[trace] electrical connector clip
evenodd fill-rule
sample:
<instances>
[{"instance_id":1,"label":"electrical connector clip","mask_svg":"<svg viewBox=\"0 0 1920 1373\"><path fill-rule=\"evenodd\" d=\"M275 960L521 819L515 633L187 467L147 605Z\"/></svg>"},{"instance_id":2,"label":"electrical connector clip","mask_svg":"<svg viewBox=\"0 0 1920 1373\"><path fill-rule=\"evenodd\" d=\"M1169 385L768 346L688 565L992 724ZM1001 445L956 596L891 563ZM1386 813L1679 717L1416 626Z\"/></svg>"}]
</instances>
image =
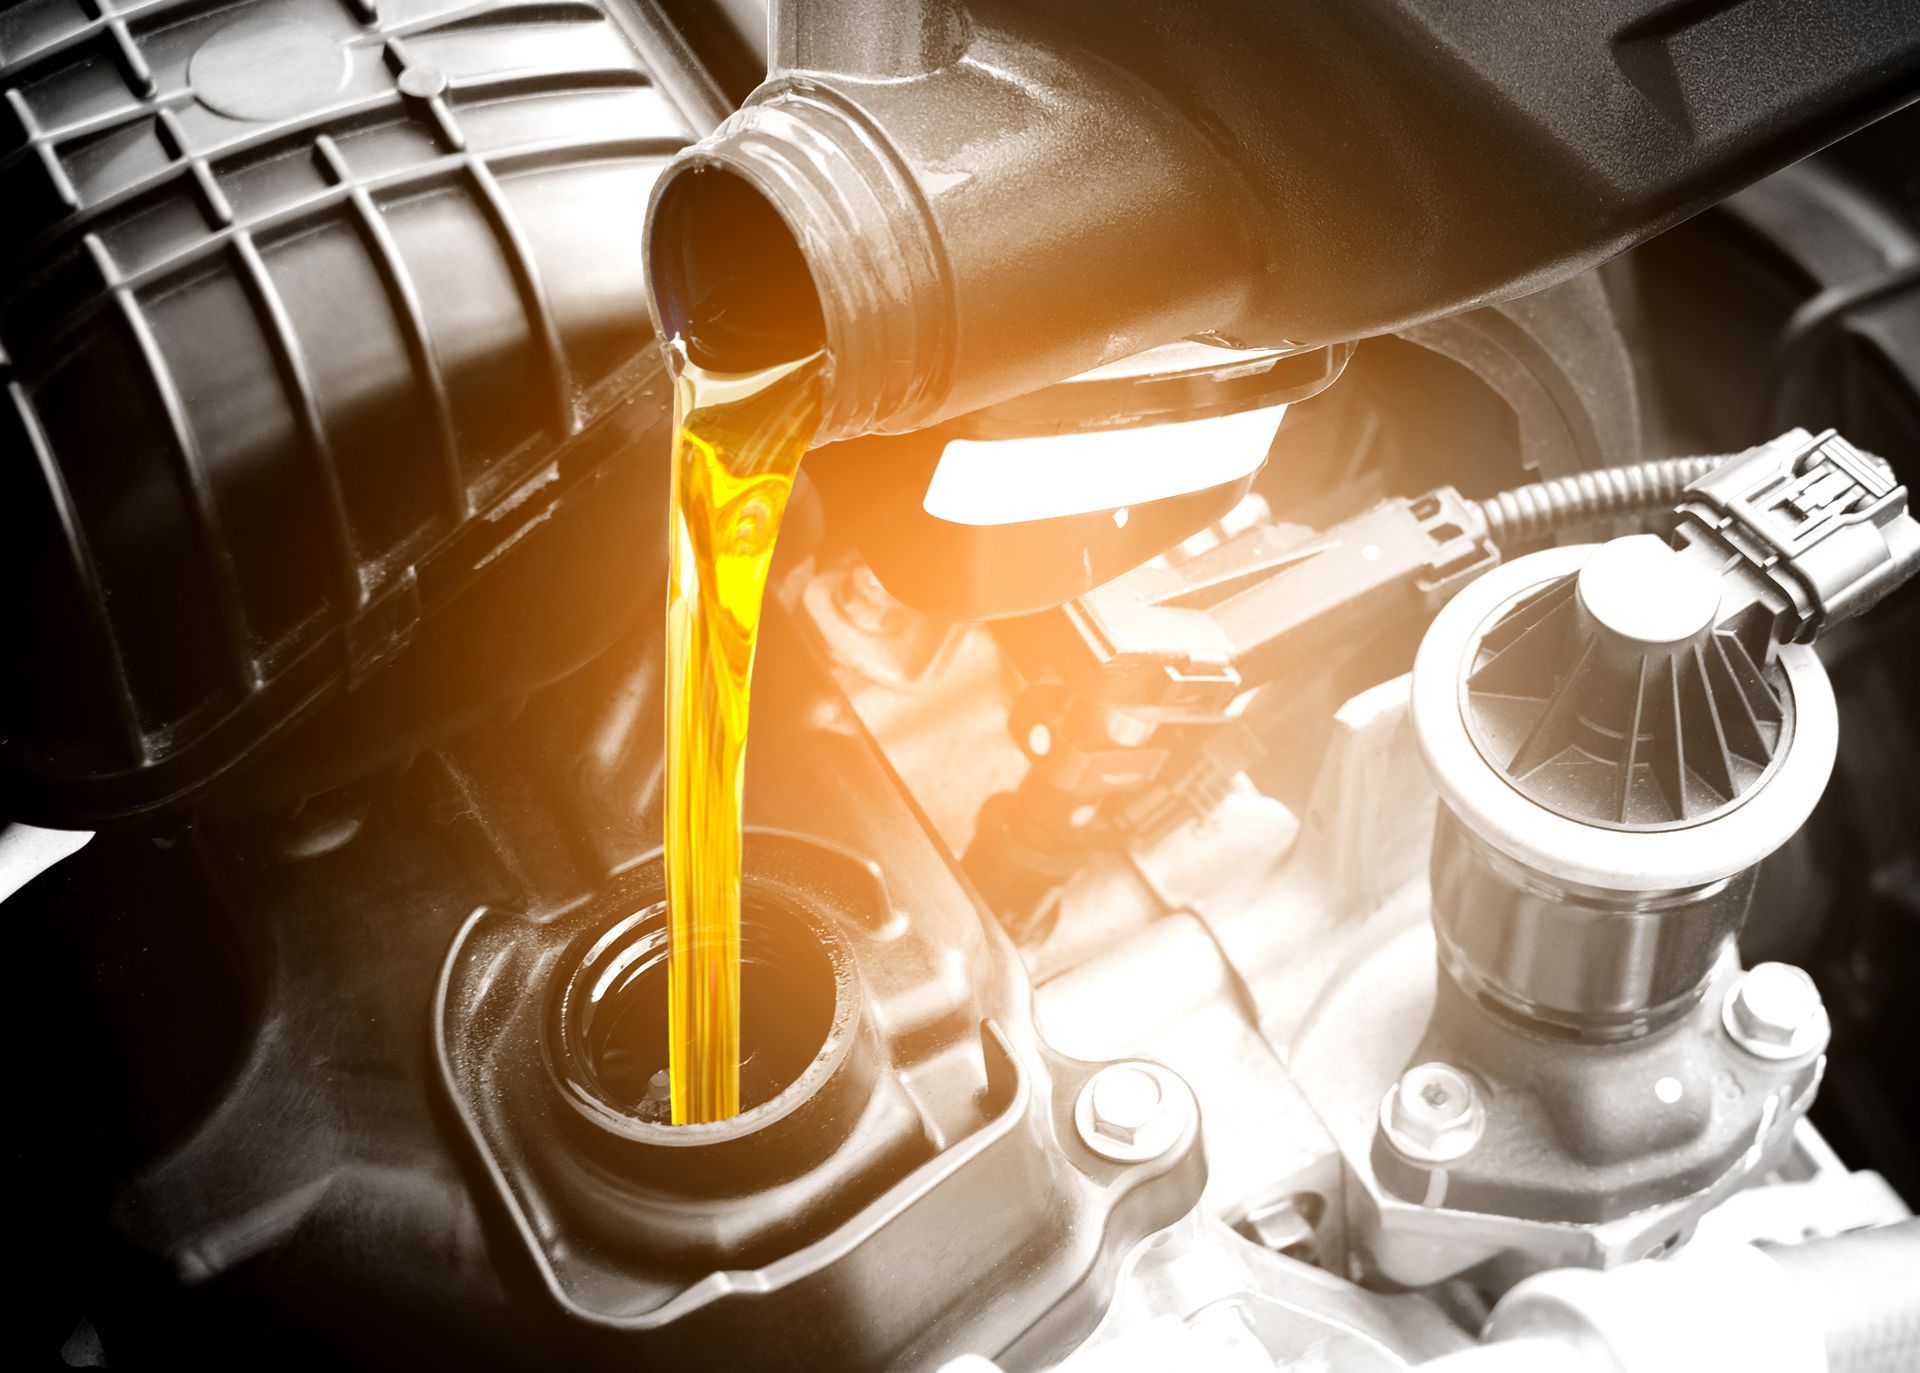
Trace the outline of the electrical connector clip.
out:
<instances>
[{"instance_id":1,"label":"electrical connector clip","mask_svg":"<svg viewBox=\"0 0 1920 1373\"><path fill-rule=\"evenodd\" d=\"M1780 641L1810 642L1833 624L1865 611L1920 568L1920 526L1907 511L1907 492L1882 461L1860 452L1832 430L1813 437L1804 430L1794 430L1734 458L1690 485L1677 510L1676 542L1702 546L1744 562L1752 574L1787 600L1775 633Z\"/></svg>"}]
</instances>

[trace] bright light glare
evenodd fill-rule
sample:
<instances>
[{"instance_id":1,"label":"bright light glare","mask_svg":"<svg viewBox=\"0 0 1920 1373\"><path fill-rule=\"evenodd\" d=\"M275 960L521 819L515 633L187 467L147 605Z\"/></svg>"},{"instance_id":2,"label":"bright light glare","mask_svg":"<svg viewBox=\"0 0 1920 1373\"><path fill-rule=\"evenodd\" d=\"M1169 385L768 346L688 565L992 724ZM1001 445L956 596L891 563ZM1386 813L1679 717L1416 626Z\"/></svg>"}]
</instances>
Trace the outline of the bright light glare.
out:
<instances>
[{"instance_id":1,"label":"bright light glare","mask_svg":"<svg viewBox=\"0 0 1920 1373\"><path fill-rule=\"evenodd\" d=\"M955 440L946 445L922 503L928 514L955 524L990 526L1116 509L1195 492L1238 480L1257 470L1266 457L1286 409L1285 405L1222 416L1151 426L1088 433L992 440Z\"/></svg>"}]
</instances>

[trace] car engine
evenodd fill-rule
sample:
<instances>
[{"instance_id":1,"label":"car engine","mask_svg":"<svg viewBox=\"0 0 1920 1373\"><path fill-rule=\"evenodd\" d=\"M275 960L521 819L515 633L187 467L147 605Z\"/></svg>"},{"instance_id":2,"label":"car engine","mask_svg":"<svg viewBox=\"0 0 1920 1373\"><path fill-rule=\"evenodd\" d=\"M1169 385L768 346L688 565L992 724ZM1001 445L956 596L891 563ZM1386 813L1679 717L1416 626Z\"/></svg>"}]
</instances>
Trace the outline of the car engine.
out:
<instances>
[{"instance_id":1,"label":"car engine","mask_svg":"<svg viewBox=\"0 0 1920 1373\"><path fill-rule=\"evenodd\" d=\"M15 946L17 1270L8 1343L29 1367L948 1369L1895 1373L1920 1368L1920 695L1920 11L1865 2L1264 4L747 0L10 0L0 10L0 466L9 598L0 704L0 887ZM663 621L675 381L660 343L696 329L739 365L819 349L833 365L818 445L801 465L765 594L744 798L739 1115L685 1124L669 1111Z\"/></svg>"}]
</instances>

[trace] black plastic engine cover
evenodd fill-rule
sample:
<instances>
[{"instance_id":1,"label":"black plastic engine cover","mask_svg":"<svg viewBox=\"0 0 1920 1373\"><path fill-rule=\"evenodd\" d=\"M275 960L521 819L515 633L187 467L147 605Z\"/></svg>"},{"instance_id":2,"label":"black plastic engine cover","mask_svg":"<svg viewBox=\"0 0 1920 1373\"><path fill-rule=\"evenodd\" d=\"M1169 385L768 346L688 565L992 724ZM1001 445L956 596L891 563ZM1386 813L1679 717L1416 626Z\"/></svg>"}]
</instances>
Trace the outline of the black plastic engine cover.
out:
<instances>
[{"instance_id":1,"label":"black plastic engine cover","mask_svg":"<svg viewBox=\"0 0 1920 1373\"><path fill-rule=\"evenodd\" d=\"M605 465L658 451L604 431L629 396L663 407L637 234L651 184L667 159L724 113L724 101L648 1L291 0L221 4L168 0L124 10L72 0L11 0L0 22L0 538L9 670L0 676L0 805L13 817L84 826L173 804L204 786L341 685L358 682L411 641L418 625Z\"/></svg>"}]
</instances>

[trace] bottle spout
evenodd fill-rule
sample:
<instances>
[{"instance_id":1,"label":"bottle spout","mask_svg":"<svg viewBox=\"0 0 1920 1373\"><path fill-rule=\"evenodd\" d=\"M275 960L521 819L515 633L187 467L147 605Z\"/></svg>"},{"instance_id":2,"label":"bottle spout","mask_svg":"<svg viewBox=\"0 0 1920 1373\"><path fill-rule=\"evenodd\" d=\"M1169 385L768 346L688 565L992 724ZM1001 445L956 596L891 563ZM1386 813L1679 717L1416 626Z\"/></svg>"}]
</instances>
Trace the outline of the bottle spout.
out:
<instances>
[{"instance_id":1,"label":"bottle spout","mask_svg":"<svg viewBox=\"0 0 1920 1373\"><path fill-rule=\"evenodd\" d=\"M989 30L965 29L966 51L949 61L950 27L935 69L909 77L780 71L736 114L667 169L655 190L646 236L656 324L706 367L739 371L824 350L828 360L821 441L909 431L1019 395L1162 343L1217 330L1243 286L1246 245L1231 173L1185 120L1120 73L1091 60L1062 65L1056 51Z\"/></svg>"},{"instance_id":2,"label":"bottle spout","mask_svg":"<svg viewBox=\"0 0 1920 1373\"><path fill-rule=\"evenodd\" d=\"M647 229L647 253L655 322L664 338L681 340L691 359L715 371L748 371L824 351L827 356L827 402L820 442L924 424L945 372L950 352L947 286L929 218L909 179L850 107L823 94L794 90L749 105L669 168L655 192Z\"/></svg>"},{"instance_id":3,"label":"bottle spout","mask_svg":"<svg viewBox=\"0 0 1920 1373\"><path fill-rule=\"evenodd\" d=\"M812 270L785 221L748 178L718 159L691 163L677 170L659 205L652 241L653 295L664 335L684 339L694 361L720 371L757 370L825 348L825 322Z\"/></svg>"}]
</instances>

